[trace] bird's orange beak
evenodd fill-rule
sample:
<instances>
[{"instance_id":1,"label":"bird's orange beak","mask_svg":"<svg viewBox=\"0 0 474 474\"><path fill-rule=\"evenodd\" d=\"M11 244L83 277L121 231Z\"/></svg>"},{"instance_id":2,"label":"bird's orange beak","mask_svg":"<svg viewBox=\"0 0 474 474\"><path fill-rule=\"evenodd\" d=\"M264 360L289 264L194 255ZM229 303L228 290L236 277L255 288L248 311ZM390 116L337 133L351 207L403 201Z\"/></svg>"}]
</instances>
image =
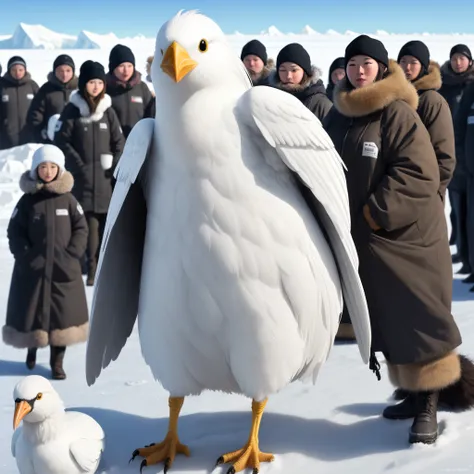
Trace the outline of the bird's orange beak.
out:
<instances>
[{"instance_id":1,"label":"bird's orange beak","mask_svg":"<svg viewBox=\"0 0 474 474\"><path fill-rule=\"evenodd\" d=\"M28 402L24 401L20 401L15 404L15 409L13 421L13 427L15 431L18 427L20 423L26 415L32 411L32 407L31 406Z\"/></svg>"},{"instance_id":2,"label":"bird's orange beak","mask_svg":"<svg viewBox=\"0 0 474 474\"><path fill-rule=\"evenodd\" d=\"M192 60L185 48L175 41L167 48L161 63L161 69L173 79L177 83L179 82L199 64L196 61Z\"/></svg>"}]
</instances>

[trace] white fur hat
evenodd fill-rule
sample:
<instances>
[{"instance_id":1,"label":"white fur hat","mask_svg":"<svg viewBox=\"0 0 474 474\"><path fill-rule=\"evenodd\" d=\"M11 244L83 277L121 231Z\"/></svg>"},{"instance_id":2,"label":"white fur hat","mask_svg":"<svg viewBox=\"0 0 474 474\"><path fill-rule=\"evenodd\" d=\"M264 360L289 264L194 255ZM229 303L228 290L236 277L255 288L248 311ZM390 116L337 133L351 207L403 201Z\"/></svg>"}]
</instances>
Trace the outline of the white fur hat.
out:
<instances>
[{"instance_id":1,"label":"white fur hat","mask_svg":"<svg viewBox=\"0 0 474 474\"><path fill-rule=\"evenodd\" d=\"M59 168L59 175L65 171L65 157L63 153L59 148L54 145L46 144L36 150L33 155L32 160L32 164L30 172L30 176L33 180L38 178L37 169L39 165L46 162L50 162L56 164Z\"/></svg>"}]
</instances>

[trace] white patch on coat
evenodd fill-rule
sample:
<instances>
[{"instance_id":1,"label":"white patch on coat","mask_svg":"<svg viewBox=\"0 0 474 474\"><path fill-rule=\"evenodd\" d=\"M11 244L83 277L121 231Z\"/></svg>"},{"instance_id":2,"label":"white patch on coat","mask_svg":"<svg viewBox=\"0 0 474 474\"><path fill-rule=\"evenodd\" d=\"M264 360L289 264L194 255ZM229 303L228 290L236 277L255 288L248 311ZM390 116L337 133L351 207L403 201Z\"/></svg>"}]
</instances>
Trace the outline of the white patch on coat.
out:
<instances>
[{"instance_id":1,"label":"white patch on coat","mask_svg":"<svg viewBox=\"0 0 474 474\"><path fill-rule=\"evenodd\" d=\"M9 95L2 95L2 102L9 102Z\"/></svg>"},{"instance_id":2,"label":"white patch on coat","mask_svg":"<svg viewBox=\"0 0 474 474\"><path fill-rule=\"evenodd\" d=\"M143 103L143 98L140 96L131 96L131 102L134 103Z\"/></svg>"},{"instance_id":3,"label":"white patch on coat","mask_svg":"<svg viewBox=\"0 0 474 474\"><path fill-rule=\"evenodd\" d=\"M83 215L84 213L82 206L78 203L77 204L76 209L79 214Z\"/></svg>"},{"instance_id":4,"label":"white patch on coat","mask_svg":"<svg viewBox=\"0 0 474 474\"><path fill-rule=\"evenodd\" d=\"M83 122L96 122L102 119L106 110L112 106L112 102L111 97L107 94L103 97L99 103L95 112L91 116L89 106L83 97L79 93L78 91L72 91L69 102L76 106L79 110Z\"/></svg>"},{"instance_id":5,"label":"white patch on coat","mask_svg":"<svg viewBox=\"0 0 474 474\"><path fill-rule=\"evenodd\" d=\"M30 93L26 95L26 97L28 100L32 100L34 98L34 94Z\"/></svg>"},{"instance_id":6,"label":"white patch on coat","mask_svg":"<svg viewBox=\"0 0 474 474\"><path fill-rule=\"evenodd\" d=\"M379 151L378 147L377 146L374 142L364 142L363 145L362 156L377 159Z\"/></svg>"},{"instance_id":7,"label":"white patch on coat","mask_svg":"<svg viewBox=\"0 0 474 474\"><path fill-rule=\"evenodd\" d=\"M99 125L100 129L102 129L107 130L108 128L107 123L100 123Z\"/></svg>"},{"instance_id":8,"label":"white patch on coat","mask_svg":"<svg viewBox=\"0 0 474 474\"><path fill-rule=\"evenodd\" d=\"M18 207L15 207L11 216L11 220L12 218L13 220L18 213Z\"/></svg>"},{"instance_id":9,"label":"white patch on coat","mask_svg":"<svg viewBox=\"0 0 474 474\"><path fill-rule=\"evenodd\" d=\"M470 125L474 124L474 116L469 116L467 119L467 124Z\"/></svg>"},{"instance_id":10,"label":"white patch on coat","mask_svg":"<svg viewBox=\"0 0 474 474\"><path fill-rule=\"evenodd\" d=\"M68 216L69 214L68 209L56 209L56 215L59 216Z\"/></svg>"}]
</instances>

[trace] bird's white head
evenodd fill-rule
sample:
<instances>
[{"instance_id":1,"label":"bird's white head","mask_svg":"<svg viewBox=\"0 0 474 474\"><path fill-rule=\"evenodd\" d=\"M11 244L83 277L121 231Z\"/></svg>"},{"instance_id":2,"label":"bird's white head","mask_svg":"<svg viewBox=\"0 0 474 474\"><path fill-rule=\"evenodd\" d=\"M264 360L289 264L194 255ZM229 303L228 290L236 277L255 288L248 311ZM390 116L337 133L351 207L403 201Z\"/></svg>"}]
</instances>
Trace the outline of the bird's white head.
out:
<instances>
[{"instance_id":1,"label":"bird's white head","mask_svg":"<svg viewBox=\"0 0 474 474\"><path fill-rule=\"evenodd\" d=\"M211 19L195 11L181 11L162 26L157 36L155 48L155 58L152 68L153 84L158 97L161 93L165 96L169 94L173 88L181 94L185 91L194 92L208 87L213 88L230 82L233 78L243 84L251 84L240 59L232 50L227 41L220 27Z\"/></svg>"},{"instance_id":2,"label":"bird's white head","mask_svg":"<svg viewBox=\"0 0 474 474\"><path fill-rule=\"evenodd\" d=\"M39 423L50 417L59 413L64 412L64 406L61 399L48 380L43 377L34 375L23 378L15 387L13 395L15 402L15 408L13 424L14 430L17 428L22 420L29 423Z\"/></svg>"}]
</instances>

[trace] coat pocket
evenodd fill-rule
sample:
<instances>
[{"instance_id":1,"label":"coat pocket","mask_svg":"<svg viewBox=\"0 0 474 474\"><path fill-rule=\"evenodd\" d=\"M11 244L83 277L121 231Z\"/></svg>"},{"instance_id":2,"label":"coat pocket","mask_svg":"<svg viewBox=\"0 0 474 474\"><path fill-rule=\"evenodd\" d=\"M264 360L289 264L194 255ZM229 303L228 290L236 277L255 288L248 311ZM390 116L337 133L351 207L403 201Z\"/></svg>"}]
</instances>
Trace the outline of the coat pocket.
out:
<instances>
[{"instance_id":1,"label":"coat pocket","mask_svg":"<svg viewBox=\"0 0 474 474\"><path fill-rule=\"evenodd\" d=\"M53 273L52 277L54 282L70 282L74 280L80 276L81 272L79 260L68 253L66 249L56 249L54 256L54 262Z\"/></svg>"}]
</instances>

